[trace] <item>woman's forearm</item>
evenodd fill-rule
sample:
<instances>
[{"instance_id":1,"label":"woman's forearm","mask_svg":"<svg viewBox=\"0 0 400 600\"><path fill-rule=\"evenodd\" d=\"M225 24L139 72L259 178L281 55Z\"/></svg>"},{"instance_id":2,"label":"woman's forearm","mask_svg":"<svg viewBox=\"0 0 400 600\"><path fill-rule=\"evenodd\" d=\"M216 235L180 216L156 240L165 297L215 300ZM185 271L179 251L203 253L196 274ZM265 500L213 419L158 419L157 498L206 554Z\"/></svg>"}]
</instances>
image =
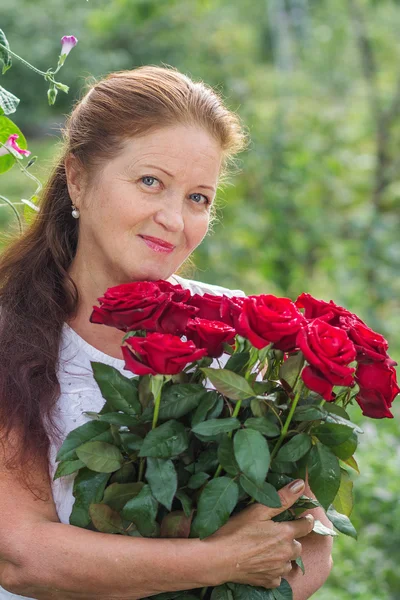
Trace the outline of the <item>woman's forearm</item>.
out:
<instances>
[{"instance_id":1,"label":"woman's forearm","mask_svg":"<svg viewBox=\"0 0 400 600\"><path fill-rule=\"evenodd\" d=\"M294 600L306 600L312 596L325 582L332 568L332 561L331 554L333 542L331 536L322 536L313 532L300 540L302 547L302 558L305 569L304 575L299 567L295 566L290 574L287 578L293 590ZM332 529L332 525L321 508L310 510L305 514L309 513L328 527Z\"/></svg>"},{"instance_id":2,"label":"woman's forearm","mask_svg":"<svg viewBox=\"0 0 400 600\"><path fill-rule=\"evenodd\" d=\"M163 592L192 589L221 584L219 579L225 571L222 558L216 547L215 539L154 539L103 534L60 523L46 522L38 525L32 533L23 540L27 548L21 551L21 559L8 581L12 581L12 592L41 600L103 600L133 600Z\"/></svg>"}]
</instances>

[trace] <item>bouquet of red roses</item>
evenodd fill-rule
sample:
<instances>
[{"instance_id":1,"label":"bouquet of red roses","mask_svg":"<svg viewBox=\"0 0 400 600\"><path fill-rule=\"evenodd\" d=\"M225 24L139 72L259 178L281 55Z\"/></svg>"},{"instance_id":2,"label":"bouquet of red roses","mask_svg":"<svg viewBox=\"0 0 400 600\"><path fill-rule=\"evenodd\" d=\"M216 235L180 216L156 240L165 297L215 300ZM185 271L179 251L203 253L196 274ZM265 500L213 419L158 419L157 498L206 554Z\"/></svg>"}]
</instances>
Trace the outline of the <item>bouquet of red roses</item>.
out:
<instances>
[{"instance_id":1,"label":"bouquet of red roses","mask_svg":"<svg viewBox=\"0 0 400 600\"><path fill-rule=\"evenodd\" d=\"M356 532L349 518L352 507L352 483L348 469L358 470L354 455L361 430L350 420L346 407L356 401L365 415L374 418L392 417L391 404L400 390L386 340L349 311L331 302L317 300L308 294L301 294L296 301L264 294L245 297L198 295L165 281L128 283L108 289L91 315L91 322L110 326L126 332L122 348L126 368L139 377L127 378L113 367L92 361L93 374L106 402L99 413L86 413L92 420L70 433L56 456L59 463L54 478L77 472L74 482L75 503L70 518L71 524L109 533L148 537L206 537L214 534L233 515L255 501L274 508L282 506L277 490L296 478L307 478L315 498L301 497L291 509L279 514L279 520L292 520L307 509L322 506L336 530L356 538ZM159 600L203 598L207 592L213 600L221 593L234 600L244 593L268 600L293 597L286 580L275 590L229 583L214 588L157 594ZM322 535L338 535L316 520L314 530Z\"/></svg>"}]
</instances>

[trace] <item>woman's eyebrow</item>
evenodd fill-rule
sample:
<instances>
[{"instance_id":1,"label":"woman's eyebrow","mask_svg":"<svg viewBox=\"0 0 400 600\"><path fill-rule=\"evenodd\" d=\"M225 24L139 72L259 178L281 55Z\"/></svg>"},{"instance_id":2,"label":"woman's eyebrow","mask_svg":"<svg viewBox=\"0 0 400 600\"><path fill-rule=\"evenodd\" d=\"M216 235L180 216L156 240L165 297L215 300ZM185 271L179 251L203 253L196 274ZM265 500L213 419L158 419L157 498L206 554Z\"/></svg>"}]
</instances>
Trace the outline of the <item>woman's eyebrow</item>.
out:
<instances>
[{"instance_id":1,"label":"woman's eyebrow","mask_svg":"<svg viewBox=\"0 0 400 600\"><path fill-rule=\"evenodd\" d=\"M173 174L170 173L164 169L156 165L144 164L145 165L140 165L140 167L149 168L155 168L162 171L163 172L170 177L174 177ZM211 189L209 190L215 191L215 188L212 186L203 185L199 185L195 187L197 187L207 189Z\"/></svg>"}]
</instances>

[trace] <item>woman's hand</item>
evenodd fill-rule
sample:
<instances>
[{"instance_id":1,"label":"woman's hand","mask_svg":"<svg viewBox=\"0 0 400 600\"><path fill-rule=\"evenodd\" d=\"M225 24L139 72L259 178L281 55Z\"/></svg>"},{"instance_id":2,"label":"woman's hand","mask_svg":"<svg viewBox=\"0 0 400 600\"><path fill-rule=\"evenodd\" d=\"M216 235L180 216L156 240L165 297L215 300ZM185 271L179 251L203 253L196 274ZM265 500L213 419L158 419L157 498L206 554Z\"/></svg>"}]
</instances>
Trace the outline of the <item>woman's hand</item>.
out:
<instances>
[{"instance_id":1,"label":"woman's hand","mask_svg":"<svg viewBox=\"0 0 400 600\"><path fill-rule=\"evenodd\" d=\"M277 509L269 508L259 503L255 503L229 519L227 523L207 539L219 538L221 551L226 557L226 571L223 575L224 582L228 582L273 588L279 587L282 578L288 575L292 568L291 561L296 560L301 554L302 549L301 544L297 539L307 535L313 530L314 518L310 515L294 521L275 523L271 519L290 507L302 494L304 490L304 483L298 480L286 486L278 492L281 499L282 506Z\"/></svg>"}]
</instances>

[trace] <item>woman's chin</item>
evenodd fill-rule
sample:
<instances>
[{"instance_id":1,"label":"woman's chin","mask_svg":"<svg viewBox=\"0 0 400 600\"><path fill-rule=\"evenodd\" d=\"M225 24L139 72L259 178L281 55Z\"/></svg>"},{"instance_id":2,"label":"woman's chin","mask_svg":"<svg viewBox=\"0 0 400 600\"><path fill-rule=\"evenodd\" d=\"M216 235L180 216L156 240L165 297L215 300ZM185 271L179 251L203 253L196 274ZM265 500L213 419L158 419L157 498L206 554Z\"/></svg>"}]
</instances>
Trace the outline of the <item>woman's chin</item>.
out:
<instances>
[{"instance_id":1,"label":"woman's chin","mask_svg":"<svg viewBox=\"0 0 400 600\"><path fill-rule=\"evenodd\" d=\"M127 281L149 281L168 280L174 272L174 270L164 268L156 267L150 268L144 268L131 274Z\"/></svg>"}]
</instances>

